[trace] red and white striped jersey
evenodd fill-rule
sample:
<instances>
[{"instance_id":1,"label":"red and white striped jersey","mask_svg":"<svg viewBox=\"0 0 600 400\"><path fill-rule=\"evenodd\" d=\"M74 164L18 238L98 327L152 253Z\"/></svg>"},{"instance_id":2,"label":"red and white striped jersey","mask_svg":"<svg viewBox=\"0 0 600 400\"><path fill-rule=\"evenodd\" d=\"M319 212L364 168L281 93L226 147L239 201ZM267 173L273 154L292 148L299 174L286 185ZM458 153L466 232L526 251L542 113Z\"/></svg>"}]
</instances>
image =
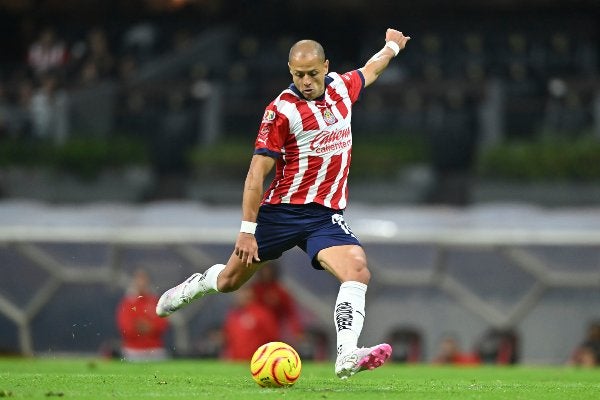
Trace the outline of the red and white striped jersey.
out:
<instances>
[{"instance_id":1,"label":"red and white striped jersey","mask_svg":"<svg viewBox=\"0 0 600 400\"><path fill-rule=\"evenodd\" d=\"M347 181L351 158L352 139L351 124L351 108L353 103L357 101L364 86L364 77L358 69L341 75L333 72L328 74L325 79L325 94L319 98L311 101L306 100L293 84L268 105L264 114L255 143L255 154L262 154L277 158L275 176L263 199L263 204L300 204L317 203L333 209L340 210L346 207L348 194Z\"/></svg>"}]
</instances>

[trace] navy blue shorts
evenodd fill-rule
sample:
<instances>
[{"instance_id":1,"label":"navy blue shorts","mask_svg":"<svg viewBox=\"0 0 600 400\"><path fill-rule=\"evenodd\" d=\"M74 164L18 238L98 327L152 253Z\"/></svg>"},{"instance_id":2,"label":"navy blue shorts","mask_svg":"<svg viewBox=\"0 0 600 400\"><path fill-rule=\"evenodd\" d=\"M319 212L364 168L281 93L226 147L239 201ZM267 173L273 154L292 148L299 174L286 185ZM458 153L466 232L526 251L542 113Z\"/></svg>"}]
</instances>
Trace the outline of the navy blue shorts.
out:
<instances>
[{"instance_id":1,"label":"navy blue shorts","mask_svg":"<svg viewBox=\"0 0 600 400\"><path fill-rule=\"evenodd\" d=\"M261 261L265 261L277 259L286 251L296 246L302 249L310 257L312 265L315 269L323 269L316 257L320 250L333 246L344 245L360 245L359 241L350 229L344 220L342 211L331 209L315 203L304 205L279 204L275 205L262 205L259 210L257 221L258 225L255 234L258 246L258 254Z\"/></svg>"}]
</instances>

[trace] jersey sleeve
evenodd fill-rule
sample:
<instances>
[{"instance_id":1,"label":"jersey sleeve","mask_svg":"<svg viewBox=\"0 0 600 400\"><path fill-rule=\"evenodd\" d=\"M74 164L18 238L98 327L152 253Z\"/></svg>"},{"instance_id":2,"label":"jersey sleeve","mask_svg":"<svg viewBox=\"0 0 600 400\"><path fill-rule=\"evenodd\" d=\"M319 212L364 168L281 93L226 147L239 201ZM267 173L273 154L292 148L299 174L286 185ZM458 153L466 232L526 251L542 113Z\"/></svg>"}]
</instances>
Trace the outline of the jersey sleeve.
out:
<instances>
[{"instance_id":1,"label":"jersey sleeve","mask_svg":"<svg viewBox=\"0 0 600 400\"><path fill-rule=\"evenodd\" d=\"M257 137L255 141L255 149L254 154L260 154L269 156L277 159L280 155L284 146L286 138L289 133L289 123L287 118L277 110L276 104L270 103L265 110L259 129Z\"/></svg>"},{"instance_id":2,"label":"jersey sleeve","mask_svg":"<svg viewBox=\"0 0 600 400\"><path fill-rule=\"evenodd\" d=\"M341 75L343 81L349 93L352 103L356 102L359 99L365 84L364 76L360 70L354 70L345 73Z\"/></svg>"}]
</instances>

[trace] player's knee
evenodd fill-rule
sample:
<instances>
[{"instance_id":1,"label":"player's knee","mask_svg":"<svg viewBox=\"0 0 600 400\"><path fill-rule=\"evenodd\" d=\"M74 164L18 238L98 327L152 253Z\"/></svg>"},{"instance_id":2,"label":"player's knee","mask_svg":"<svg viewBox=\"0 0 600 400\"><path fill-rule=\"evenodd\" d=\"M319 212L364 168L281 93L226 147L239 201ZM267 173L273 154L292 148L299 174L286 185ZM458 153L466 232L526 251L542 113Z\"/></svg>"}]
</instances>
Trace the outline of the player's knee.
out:
<instances>
[{"instance_id":1,"label":"player's knee","mask_svg":"<svg viewBox=\"0 0 600 400\"><path fill-rule=\"evenodd\" d=\"M362 257L355 257L353 261L345 271L345 280L350 281L356 281L367 284L370 282L371 274L367 264L366 258Z\"/></svg>"},{"instance_id":2,"label":"player's knee","mask_svg":"<svg viewBox=\"0 0 600 400\"><path fill-rule=\"evenodd\" d=\"M351 280L353 280L366 284L368 284L370 280L371 276L370 271L365 263L364 266L360 266L359 268L355 270L354 274L355 274L354 278Z\"/></svg>"}]
</instances>

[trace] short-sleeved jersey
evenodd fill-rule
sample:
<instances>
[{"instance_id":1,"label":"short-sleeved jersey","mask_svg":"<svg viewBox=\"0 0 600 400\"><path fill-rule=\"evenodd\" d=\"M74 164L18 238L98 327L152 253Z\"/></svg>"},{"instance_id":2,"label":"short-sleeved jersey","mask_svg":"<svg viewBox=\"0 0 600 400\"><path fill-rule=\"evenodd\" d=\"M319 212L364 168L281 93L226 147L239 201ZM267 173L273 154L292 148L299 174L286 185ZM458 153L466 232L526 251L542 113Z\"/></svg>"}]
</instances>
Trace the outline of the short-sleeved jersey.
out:
<instances>
[{"instance_id":1,"label":"short-sleeved jersey","mask_svg":"<svg viewBox=\"0 0 600 400\"><path fill-rule=\"evenodd\" d=\"M266 107L255 144L255 154L261 154L277 158L274 178L263 199L263 204L302 204L317 203L333 209L340 210L346 207L348 191L347 182L351 158L352 139L351 122L351 112L352 104L357 101L364 87L364 77L358 69L341 75L333 72L328 74L325 79L325 94L314 100L306 100L293 84Z\"/></svg>"}]
</instances>

